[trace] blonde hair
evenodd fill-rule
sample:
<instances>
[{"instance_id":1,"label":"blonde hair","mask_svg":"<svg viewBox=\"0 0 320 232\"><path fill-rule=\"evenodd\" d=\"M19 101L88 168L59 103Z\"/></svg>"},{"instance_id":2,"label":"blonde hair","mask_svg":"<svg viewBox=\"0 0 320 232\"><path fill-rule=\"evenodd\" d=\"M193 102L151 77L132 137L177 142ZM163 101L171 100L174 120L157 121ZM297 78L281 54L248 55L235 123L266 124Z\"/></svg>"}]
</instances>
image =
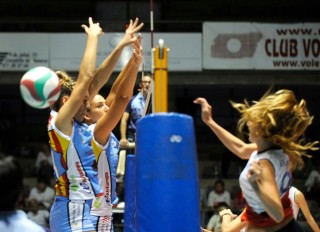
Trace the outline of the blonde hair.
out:
<instances>
[{"instance_id":1,"label":"blonde hair","mask_svg":"<svg viewBox=\"0 0 320 232\"><path fill-rule=\"evenodd\" d=\"M54 111L59 111L62 105L61 100L63 96L70 96L72 92L76 82L75 83L74 79L65 72L63 71L56 71L57 76L59 77L61 88L61 92L59 97L55 103L53 104L52 109L56 110Z\"/></svg>"},{"instance_id":2,"label":"blonde hair","mask_svg":"<svg viewBox=\"0 0 320 232\"><path fill-rule=\"evenodd\" d=\"M249 121L260 126L260 130L257 132L259 136L277 146L281 147L284 152L290 156L290 163L292 170L303 167L304 164L302 156L312 157L306 153L309 149L313 151L319 149L315 146L319 141L311 142L306 142L304 138L302 137L308 126L312 123L313 117L309 113L307 109L305 100L303 98L299 103L297 100L294 93L290 90L282 89L272 94L270 89L259 101L254 102L251 106L245 99L244 103L237 103L231 102L232 106L241 113L241 117L238 123L238 129L242 132L247 122Z\"/></svg>"}]
</instances>

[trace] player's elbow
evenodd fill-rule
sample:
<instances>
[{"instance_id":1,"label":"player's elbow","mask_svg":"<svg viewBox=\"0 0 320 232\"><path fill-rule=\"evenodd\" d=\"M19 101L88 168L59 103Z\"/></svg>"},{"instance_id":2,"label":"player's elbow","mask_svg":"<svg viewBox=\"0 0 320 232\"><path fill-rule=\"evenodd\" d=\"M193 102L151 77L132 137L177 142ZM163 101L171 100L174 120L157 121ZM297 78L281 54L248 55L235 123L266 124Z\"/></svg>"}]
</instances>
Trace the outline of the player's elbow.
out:
<instances>
[{"instance_id":1,"label":"player's elbow","mask_svg":"<svg viewBox=\"0 0 320 232\"><path fill-rule=\"evenodd\" d=\"M130 96L128 95L121 95L120 98L121 101L125 101L129 102L130 98Z\"/></svg>"},{"instance_id":2,"label":"player's elbow","mask_svg":"<svg viewBox=\"0 0 320 232\"><path fill-rule=\"evenodd\" d=\"M273 218L275 222L279 223L284 220L284 212L282 211L280 212L278 212L274 214L272 218Z\"/></svg>"},{"instance_id":3,"label":"player's elbow","mask_svg":"<svg viewBox=\"0 0 320 232\"><path fill-rule=\"evenodd\" d=\"M83 69L80 69L79 76L81 75L83 78L84 79L88 81L92 81L95 75L95 72L93 71L91 71L85 68L81 68Z\"/></svg>"},{"instance_id":4,"label":"player's elbow","mask_svg":"<svg viewBox=\"0 0 320 232\"><path fill-rule=\"evenodd\" d=\"M121 94L121 95L117 97L117 99L118 103L127 105L129 103L131 96L129 95Z\"/></svg>"}]
</instances>

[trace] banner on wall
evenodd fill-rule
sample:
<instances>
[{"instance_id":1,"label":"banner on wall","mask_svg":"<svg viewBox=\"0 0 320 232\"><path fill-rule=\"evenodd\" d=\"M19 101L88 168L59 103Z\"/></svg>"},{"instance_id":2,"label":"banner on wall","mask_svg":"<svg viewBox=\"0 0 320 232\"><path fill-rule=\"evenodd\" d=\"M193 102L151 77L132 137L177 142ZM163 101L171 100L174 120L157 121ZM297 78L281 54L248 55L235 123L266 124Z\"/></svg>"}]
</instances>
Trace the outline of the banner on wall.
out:
<instances>
[{"instance_id":1,"label":"banner on wall","mask_svg":"<svg viewBox=\"0 0 320 232\"><path fill-rule=\"evenodd\" d=\"M86 37L84 33L0 33L0 71L25 71L36 66L47 66L54 70L78 71L84 51L86 43ZM158 39L163 39L165 43L165 47L169 48L169 54L168 71L202 71L201 37L201 33L154 33L154 46L158 46ZM97 66L110 54L118 43L123 38L124 33L107 33L100 37L97 55ZM143 38L142 43L144 54L144 71L151 72L152 63L151 50L151 37L149 33L142 34ZM114 71L121 71L129 59L132 53L132 47L125 47Z\"/></svg>"},{"instance_id":2,"label":"banner on wall","mask_svg":"<svg viewBox=\"0 0 320 232\"><path fill-rule=\"evenodd\" d=\"M0 71L24 71L36 66L49 66L49 34L43 33L0 33Z\"/></svg>"},{"instance_id":3,"label":"banner on wall","mask_svg":"<svg viewBox=\"0 0 320 232\"><path fill-rule=\"evenodd\" d=\"M320 70L320 23L309 23L279 24L257 23L203 22L203 69L247 69L270 70Z\"/></svg>"},{"instance_id":4,"label":"banner on wall","mask_svg":"<svg viewBox=\"0 0 320 232\"><path fill-rule=\"evenodd\" d=\"M154 33L154 46L157 46L160 38L164 40L165 46L170 49L168 67L169 71L202 71L201 38L201 33L174 33L170 34L166 33ZM79 68L85 44L85 37L78 34L54 34L51 36L50 51L50 56L51 66L55 69L63 69L77 71ZM97 64L100 64L113 50L122 38L124 33L107 33L99 38L99 45L97 57ZM151 52L151 37L149 33L142 33L142 43L144 54L144 70L151 72L152 61ZM115 70L120 71L125 65L130 58L132 51L131 47L126 47L123 51Z\"/></svg>"}]
</instances>

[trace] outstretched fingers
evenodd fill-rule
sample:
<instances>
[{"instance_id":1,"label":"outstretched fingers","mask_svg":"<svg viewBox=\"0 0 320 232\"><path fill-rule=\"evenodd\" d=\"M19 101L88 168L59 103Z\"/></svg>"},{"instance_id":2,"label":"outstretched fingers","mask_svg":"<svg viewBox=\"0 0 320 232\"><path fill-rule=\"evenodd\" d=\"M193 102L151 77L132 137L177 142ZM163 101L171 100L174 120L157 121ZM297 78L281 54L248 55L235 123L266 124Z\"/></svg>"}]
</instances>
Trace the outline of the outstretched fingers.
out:
<instances>
[{"instance_id":1,"label":"outstretched fingers","mask_svg":"<svg viewBox=\"0 0 320 232\"><path fill-rule=\"evenodd\" d=\"M91 26L93 23L92 17L89 17L88 22L89 22L89 26Z\"/></svg>"},{"instance_id":2,"label":"outstretched fingers","mask_svg":"<svg viewBox=\"0 0 320 232\"><path fill-rule=\"evenodd\" d=\"M137 17L134 22L131 19L129 25L126 30L126 33L130 34L133 37L135 33L136 33L141 30L144 24L142 23L139 24L139 20Z\"/></svg>"},{"instance_id":3,"label":"outstretched fingers","mask_svg":"<svg viewBox=\"0 0 320 232\"><path fill-rule=\"evenodd\" d=\"M89 17L88 22L89 26L85 25L86 24L82 24L81 26L85 31L88 35L98 35L96 36L103 34L103 32L100 26L100 23L94 23L92 17Z\"/></svg>"}]
</instances>

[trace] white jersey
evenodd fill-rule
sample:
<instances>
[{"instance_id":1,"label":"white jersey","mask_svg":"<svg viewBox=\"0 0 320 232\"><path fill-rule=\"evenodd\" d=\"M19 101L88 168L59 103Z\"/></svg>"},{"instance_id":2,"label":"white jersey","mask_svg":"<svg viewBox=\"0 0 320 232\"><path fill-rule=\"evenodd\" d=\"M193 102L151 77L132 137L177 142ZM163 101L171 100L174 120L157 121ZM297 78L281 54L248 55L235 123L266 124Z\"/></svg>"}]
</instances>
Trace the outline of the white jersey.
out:
<instances>
[{"instance_id":1,"label":"white jersey","mask_svg":"<svg viewBox=\"0 0 320 232\"><path fill-rule=\"evenodd\" d=\"M289 159L288 155L283 152L284 151L280 150L268 150L261 153L253 152L245 167L240 176L239 182L245 199L248 205L251 207L254 212L259 214L265 211L263 204L255 192L250 183L247 177L249 168L252 162L258 160L268 160L272 164L275 171L275 177L280 196L282 196L288 191L291 178L291 175L289 171Z\"/></svg>"},{"instance_id":2,"label":"white jersey","mask_svg":"<svg viewBox=\"0 0 320 232\"><path fill-rule=\"evenodd\" d=\"M297 216L300 208L296 202L295 201L295 194L298 189L292 186L291 188L290 186L289 193L289 198L291 202L291 206L293 211L293 215L296 220L297 218Z\"/></svg>"},{"instance_id":3,"label":"white jersey","mask_svg":"<svg viewBox=\"0 0 320 232\"><path fill-rule=\"evenodd\" d=\"M114 134L111 131L109 139L105 145L102 145L96 142L94 138L92 140L92 147L93 153L95 157L98 173L98 177L99 183L104 194L104 202L102 197L96 197L93 201L91 212L92 215L101 216L111 216L112 212L112 205L118 203L118 199L116 191L116 171L118 163L119 142ZM93 132L96 124L93 124L88 127Z\"/></svg>"}]
</instances>

